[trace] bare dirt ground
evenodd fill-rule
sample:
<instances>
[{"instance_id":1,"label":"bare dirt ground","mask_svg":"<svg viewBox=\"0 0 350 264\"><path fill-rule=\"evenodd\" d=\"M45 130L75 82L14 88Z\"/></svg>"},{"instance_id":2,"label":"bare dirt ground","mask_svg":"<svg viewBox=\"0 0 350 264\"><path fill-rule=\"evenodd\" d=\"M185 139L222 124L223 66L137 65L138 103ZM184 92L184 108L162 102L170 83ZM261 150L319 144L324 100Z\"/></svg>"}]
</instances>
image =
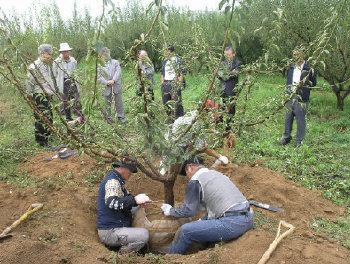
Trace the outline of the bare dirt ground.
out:
<instances>
[{"instance_id":1,"label":"bare dirt ground","mask_svg":"<svg viewBox=\"0 0 350 264\"><path fill-rule=\"evenodd\" d=\"M0 243L0 264L25 263L60 263L180 263L257 263L274 239L279 220L283 219L296 227L295 232L283 240L272 255L268 263L311 263L332 263L336 264L349 263L350 251L326 236L314 232L310 227L317 216L334 220L346 214L344 209L325 199L318 192L308 190L276 173L260 166L254 167L243 165L236 167L229 165L218 169L229 177L248 198L284 208L283 213L274 213L261 209L253 208L259 215L260 221L256 223L255 228L237 239L193 254L182 256L177 255L149 256L143 258L135 256L116 256L99 242L96 230L97 193L99 184L89 186L86 182L86 176L99 166L96 161L85 156L75 156L65 160L57 159L47 163L41 160L52 156L52 151L36 155L20 166L30 177L38 182L35 188L21 188L0 182L0 230L4 229L23 214L32 203L40 202L44 204L43 208L31 216L11 233L14 236ZM127 184L128 190L134 194L144 192L154 200L163 200L163 186L159 183L153 181L138 173ZM178 177L175 188L176 202L182 202L187 182L186 177ZM105 167L106 174L109 168ZM113 257L118 259L113 262Z\"/></svg>"}]
</instances>

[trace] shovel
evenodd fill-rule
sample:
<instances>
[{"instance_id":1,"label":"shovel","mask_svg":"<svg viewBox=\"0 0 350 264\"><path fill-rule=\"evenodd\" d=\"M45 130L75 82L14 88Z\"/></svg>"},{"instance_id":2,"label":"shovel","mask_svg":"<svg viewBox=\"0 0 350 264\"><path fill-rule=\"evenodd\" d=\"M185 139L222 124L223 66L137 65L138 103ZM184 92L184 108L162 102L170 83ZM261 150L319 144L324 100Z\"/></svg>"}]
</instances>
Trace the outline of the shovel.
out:
<instances>
[{"instance_id":1,"label":"shovel","mask_svg":"<svg viewBox=\"0 0 350 264\"><path fill-rule=\"evenodd\" d=\"M33 203L28 209L26 213L22 215L19 219L12 223L12 225L6 228L0 235L0 243L4 241L6 239L12 237L12 235L6 235L10 232L16 227L30 215L37 211L43 207L43 204L39 203Z\"/></svg>"}]
</instances>

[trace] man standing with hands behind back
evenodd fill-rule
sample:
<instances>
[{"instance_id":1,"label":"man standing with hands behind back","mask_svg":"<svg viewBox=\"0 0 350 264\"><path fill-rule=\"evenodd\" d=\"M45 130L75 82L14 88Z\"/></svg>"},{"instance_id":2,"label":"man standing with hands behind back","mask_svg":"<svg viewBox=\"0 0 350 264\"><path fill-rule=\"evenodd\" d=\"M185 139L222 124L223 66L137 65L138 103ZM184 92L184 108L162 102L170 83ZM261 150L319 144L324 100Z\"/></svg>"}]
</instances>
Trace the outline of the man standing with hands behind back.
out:
<instances>
[{"instance_id":1,"label":"man standing with hands behind back","mask_svg":"<svg viewBox=\"0 0 350 264\"><path fill-rule=\"evenodd\" d=\"M235 99L236 93L234 90L238 82L239 67L242 63L234 58L236 54L234 50L231 46L225 47L224 53L226 60L222 64L220 69L218 73L218 77L220 81L220 95L223 99L224 106L223 108L224 110L230 107L228 113L230 116L227 121L226 126L226 131L230 130L231 119L235 114L235 104L231 105L232 101Z\"/></svg>"},{"instance_id":2,"label":"man standing with hands behind back","mask_svg":"<svg viewBox=\"0 0 350 264\"><path fill-rule=\"evenodd\" d=\"M105 94L104 92L105 100L106 108L105 108L108 118L111 122L115 122L111 115L112 95L114 98L114 102L116 113L114 113L114 117L118 116L118 121L122 124L126 123L124 112L124 108L122 98L121 73L121 68L118 60L111 59L110 55L110 51L107 47L103 47L101 51L100 56L105 62L105 67L99 66L98 71L98 75L101 86L105 86Z\"/></svg>"},{"instance_id":3,"label":"man standing with hands behind back","mask_svg":"<svg viewBox=\"0 0 350 264\"><path fill-rule=\"evenodd\" d=\"M280 140L280 145L285 145L289 143L292 138L291 134L294 117L296 118L297 128L296 141L295 148L301 147L303 139L305 135L306 127L306 114L309 103L309 100L311 87L315 86L317 82L316 69L310 69L310 66L304 61L305 53L304 48L300 45L295 47L293 51L293 55L294 63L289 66L287 73L287 94L292 95L291 99L286 103L287 110L285 116L285 125L283 137L281 141ZM302 86L297 92L297 89L301 81L304 81Z\"/></svg>"}]
</instances>

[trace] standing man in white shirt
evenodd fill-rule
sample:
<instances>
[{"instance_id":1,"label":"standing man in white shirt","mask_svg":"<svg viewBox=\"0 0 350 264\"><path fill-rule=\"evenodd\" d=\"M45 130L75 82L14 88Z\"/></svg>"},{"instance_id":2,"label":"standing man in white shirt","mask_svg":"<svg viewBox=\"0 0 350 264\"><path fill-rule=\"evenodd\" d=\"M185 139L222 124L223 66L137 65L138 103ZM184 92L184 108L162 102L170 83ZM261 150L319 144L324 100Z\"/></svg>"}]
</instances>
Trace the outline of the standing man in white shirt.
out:
<instances>
[{"instance_id":1,"label":"standing man in white shirt","mask_svg":"<svg viewBox=\"0 0 350 264\"><path fill-rule=\"evenodd\" d=\"M175 101L175 111L174 115L175 119L179 117L184 115L184 108L183 110L181 91L185 86L184 74L186 74L185 63L179 57L175 56L174 52L175 50L173 45L169 45L165 51L166 59L162 62L161 77L161 86L162 98L163 104L167 106L167 110L168 116L173 115L171 108L166 104L171 100Z\"/></svg>"},{"instance_id":2,"label":"standing man in white shirt","mask_svg":"<svg viewBox=\"0 0 350 264\"><path fill-rule=\"evenodd\" d=\"M54 74L59 91L63 96L63 108L67 121L69 122L73 120L71 114L71 105L70 101L73 100L73 111L78 117L76 121L79 123L83 122L82 106L81 104L79 90L79 85L74 79L72 75L77 69L77 62L74 57L71 56L72 49L68 43L61 43L59 51L61 53L58 58L54 61L52 69Z\"/></svg>"},{"instance_id":3,"label":"standing man in white shirt","mask_svg":"<svg viewBox=\"0 0 350 264\"><path fill-rule=\"evenodd\" d=\"M291 100L286 103L287 109L285 117L285 127L283 137L281 141L280 140L280 145L285 145L289 143L292 138L291 134L294 118L295 116L297 124L297 128L296 141L295 148L299 148L302 144L303 139L305 135L306 127L306 112L309 104L309 100L311 87L315 86L317 82L315 69L310 69L310 66L304 61L305 53L304 48L300 45L295 47L293 51L294 64L291 64L287 72L287 93L292 95ZM296 92L297 88L301 81L304 82L301 88Z\"/></svg>"}]
</instances>

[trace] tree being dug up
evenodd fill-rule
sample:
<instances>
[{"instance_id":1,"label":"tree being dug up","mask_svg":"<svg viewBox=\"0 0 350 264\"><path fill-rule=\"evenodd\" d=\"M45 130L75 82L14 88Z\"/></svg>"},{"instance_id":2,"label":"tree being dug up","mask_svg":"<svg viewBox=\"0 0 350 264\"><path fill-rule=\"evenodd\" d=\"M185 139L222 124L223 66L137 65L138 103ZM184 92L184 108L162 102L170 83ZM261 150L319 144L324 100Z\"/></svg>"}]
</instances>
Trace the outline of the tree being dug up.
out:
<instances>
[{"instance_id":1,"label":"tree being dug up","mask_svg":"<svg viewBox=\"0 0 350 264\"><path fill-rule=\"evenodd\" d=\"M254 207L256 218L254 228L235 240L223 243L217 243L215 247L184 256L176 255L152 255L138 256L134 254L120 255L107 249L99 240L96 230L96 217L97 191L103 174L93 169L98 168L106 173L110 167L100 166L84 155L72 157L68 160L52 160L50 166L41 159L48 156L52 153L48 152L36 155L20 166L28 174L27 178L35 183L36 188L30 187L20 188L14 185L0 184L0 230L4 229L20 216L31 204L39 201L44 204L44 208L25 221L12 232L13 237L0 243L0 263L29 263L33 264L52 263L72 263L76 264L95 263L129 263L131 258L133 263L193 263L257 263L274 239L279 220L282 219L295 226L295 231L279 244L267 263L277 263L306 264L323 263L346 264L350 256L350 250L345 248L338 242L324 234L315 232L312 227L318 217L335 221L346 214L344 209L325 199L316 191L310 191L274 172L261 167L252 167L242 164L237 167L231 165L218 167L218 170L228 176L247 197L283 208L285 212L275 213ZM146 193L155 201L163 199L162 184L145 177L139 173L134 175L126 185L127 189L133 193ZM174 187L175 201L180 204L183 200L187 179L179 176ZM93 185L86 181L88 175L99 175Z\"/></svg>"},{"instance_id":2,"label":"tree being dug up","mask_svg":"<svg viewBox=\"0 0 350 264\"><path fill-rule=\"evenodd\" d=\"M133 227L141 227L145 228L149 231L150 237L148 244L149 250L150 252L167 254L168 253L173 239L178 229L184 224L192 220L191 219L185 218L176 218L164 215L160 207L163 203L151 203L144 207L139 208L133 217Z\"/></svg>"}]
</instances>

